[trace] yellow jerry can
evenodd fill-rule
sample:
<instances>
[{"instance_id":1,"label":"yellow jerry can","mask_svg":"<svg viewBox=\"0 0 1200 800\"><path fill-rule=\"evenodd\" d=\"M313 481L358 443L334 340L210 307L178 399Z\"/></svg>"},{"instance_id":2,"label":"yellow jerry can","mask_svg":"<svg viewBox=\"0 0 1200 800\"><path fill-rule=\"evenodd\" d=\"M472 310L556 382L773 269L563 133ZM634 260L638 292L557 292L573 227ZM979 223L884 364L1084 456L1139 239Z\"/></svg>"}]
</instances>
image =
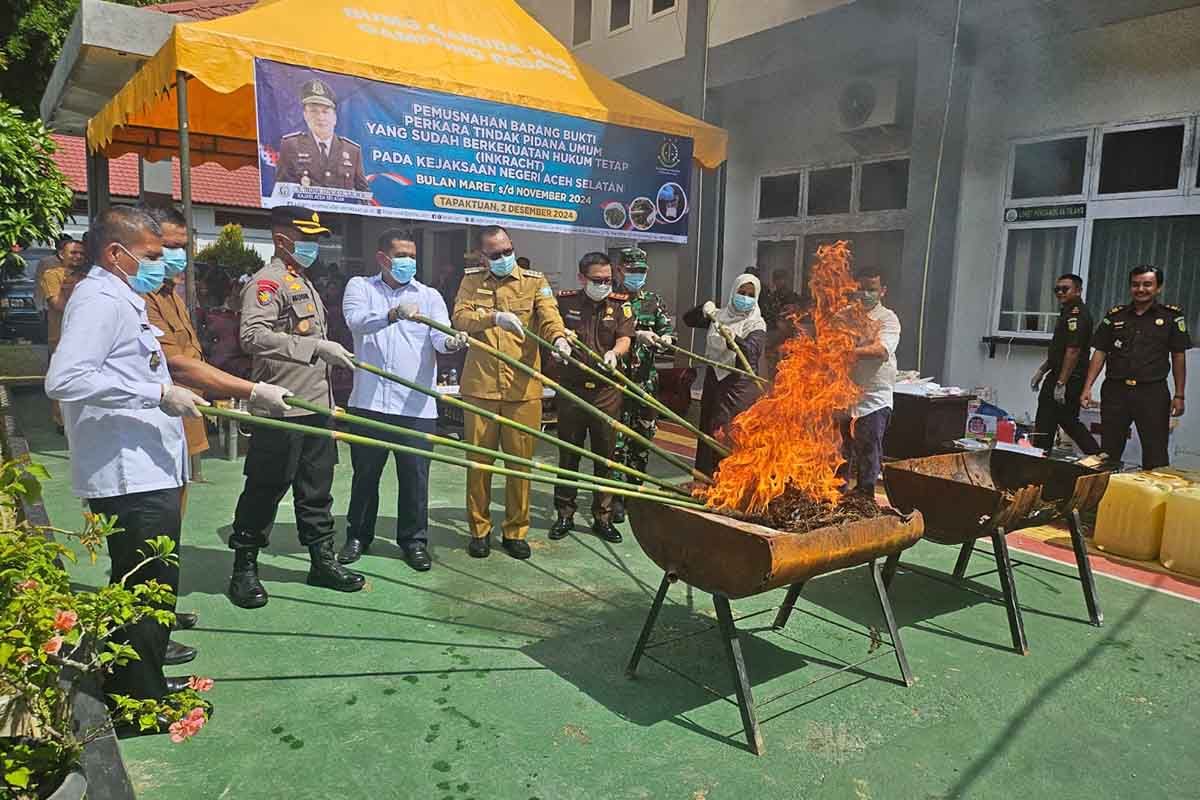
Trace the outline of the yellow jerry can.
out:
<instances>
[{"instance_id":1,"label":"yellow jerry can","mask_svg":"<svg viewBox=\"0 0 1200 800\"><path fill-rule=\"evenodd\" d=\"M1160 552L1167 499L1174 487L1169 484L1141 474L1116 474L1111 477L1105 494L1098 507L1094 538L1095 545L1103 551L1138 560L1156 560Z\"/></svg>"},{"instance_id":2,"label":"yellow jerry can","mask_svg":"<svg viewBox=\"0 0 1200 800\"><path fill-rule=\"evenodd\" d=\"M1160 561L1166 568L1200 578L1200 488L1176 489L1167 499L1161 547Z\"/></svg>"}]
</instances>

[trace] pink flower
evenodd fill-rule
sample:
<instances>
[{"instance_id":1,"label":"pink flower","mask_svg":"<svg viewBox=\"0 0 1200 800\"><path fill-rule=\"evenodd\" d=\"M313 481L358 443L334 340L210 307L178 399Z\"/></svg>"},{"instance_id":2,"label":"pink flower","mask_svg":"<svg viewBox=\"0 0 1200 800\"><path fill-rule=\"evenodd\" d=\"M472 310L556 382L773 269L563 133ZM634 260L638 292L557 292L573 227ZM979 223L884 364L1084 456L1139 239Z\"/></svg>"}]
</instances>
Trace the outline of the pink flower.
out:
<instances>
[{"instance_id":1,"label":"pink flower","mask_svg":"<svg viewBox=\"0 0 1200 800\"><path fill-rule=\"evenodd\" d=\"M23 591L30 591L35 589L40 585L35 579L28 579L21 582L16 585L16 589Z\"/></svg>"},{"instance_id":2,"label":"pink flower","mask_svg":"<svg viewBox=\"0 0 1200 800\"><path fill-rule=\"evenodd\" d=\"M17 657L18 662L22 665L28 665L32 660L32 655L29 653L20 653Z\"/></svg>"},{"instance_id":3,"label":"pink flower","mask_svg":"<svg viewBox=\"0 0 1200 800\"><path fill-rule=\"evenodd\" d=\"M57 630L63 633L68 633L74 628L78 621L78 616L75 611L67 610L60 610L56 612L53 627Z\"/></svg>"},{"instance_id":4,"label":"pink flower","mask_svg":"<svg viewBox=\"0 0 1200 800\"><path fill-rule=\"evenodd\" d=\"M194 708L183 718L170 725L169 731L172 742L180 743L194 736L203 728L207 721L203 708Z\"/></svg>"},{"instance_id":5,"label":"pink flower","mask_svg":"<svg viewBox=\"0 0 1200 800\"><path fill-rule=\"evenodd\" d=\"M173 743L181 743L195 734L190 729L185 726L183 720L172 723L169 727L170 738Z\"/></svg>"},{"instance_id":6,"label":"pink flower","mask_svg":"<svg viewBox=\"0 0 1200 800\"><path fill-rule=\"evenodd\" d=\"M61 649L64 642L64 638L60 636L55 636L45 642L42 647L44 652L50 655L57 655Z\"/></svg>"},{"instance_id":7,"label":"pink flower","mask_svg":"<svg viewBox=\"0 0 1200 800\"><path fill-rule=\"evenodd\" d=\"M194 676L190 676L188 682L189 688L190 688L198 692L206 692L212 689L214 683L213 679Z\"/></svg>"},{"instance_id":8,"label":"pink flower","mask_svg":"<svg viewBox=\"0 0 1200 800\"><path fill-rule=\"evenodd\" d=\"M185 719L190 723L195 725L197 730L205 725L207 721L206 711L201 707L196 707L191 710Z\"/></svg>"}]
</instances>

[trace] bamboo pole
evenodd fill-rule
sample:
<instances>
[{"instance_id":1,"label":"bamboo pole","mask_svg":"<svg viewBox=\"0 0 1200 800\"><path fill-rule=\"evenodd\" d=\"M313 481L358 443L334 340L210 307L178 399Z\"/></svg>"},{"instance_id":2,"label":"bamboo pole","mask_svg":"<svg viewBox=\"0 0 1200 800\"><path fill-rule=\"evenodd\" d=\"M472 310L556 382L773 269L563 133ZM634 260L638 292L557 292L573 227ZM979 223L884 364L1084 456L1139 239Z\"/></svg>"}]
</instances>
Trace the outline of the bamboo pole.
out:
<instances>
[{"instance_id":1,"label":"bamboo pole","mask_svg":"<svg viewBox=\"0 0 1200 800\"><path fill-rule=\"evenodd\" d=\"M713 324L718 324L718 331L725 340L731 350L733 351L743 370L748 373L757 376L744 353L736 341L733 335L727 331L724 327L714 321Z\"/></svg>"},{"instance_id":2,"label":"bamboo pole","mask_svg":"<svg viewBox=\"0 0 1200 800\"><path fill-rule=\"evenodd\" d=\"M604 374L570 355L569 361L584 371L612 385L634 400L642 402L672 421L681 425L694 434L722 456L728 456L731 452L713 437L704 433L685 418L676 413L652 395L647 392L630 377L618 369ZM603 358L576 337L571 339L573 346L578 346L584 353L592 358L599 364L603 364ZM525 333L546 346L552 346L526 327ZM615 376L628 388L621 388L609 375Z\"/></svg>"},{"instance_id":3,"label":"bamboo pole","mask_svg":"<svg viewBox=\"0 0 1200 800\"><path fill-rule=\"evenodd\" d=\"M320 437L413 455L439 462L532 481L576 488L593 492L604 492L631 497L638 497L667 505L698 510L706 510L706 506L693 501L667 496L640 494L634 490L602 487L593 483L574 481L475 462L442 453L374 439L364 436L290 422L284 419L257 416L214 406L197 406L198 410L205 415L233 419L242 423Z\"/></svg>"},{"instance_id":4,"label":"bamboo pole","mask_svg":"<svg viewBox=\"0 0 1200 800\"><path fill-rule=\"evenodd\" d=\"M675 344L671 344L667 346L675 350L681 354L699 362L718 368L746 376L755 380L764 385L768 383L764 378L753 373L734 366L720 363L683 348Z\"/></svg>"},{"instance_id":5,"label":"bamboo pole","mask_svg":"<svg viewBox=\"0 0 1200 800\"><path fill-rule=\"evenodd\" d=\"M515 429L544 441L559 448L566 449L588 459L673 492L685 497L691 496L686 489L646 473L634 469L613 460L598 455L581 447L561 440L534 427L529 426L463 400L456 396L443 393L429 387L418 384L367 362L355 359L358 368L432 397L439 401L505 426Z\"/></svg>"},{"instance_id":6,"label":"bamboo pole","mask_svg":"<svg viewBox=\"0 0 1200 800\"><path fill-rule=\"evenodd\" d=\"M681 469L703 483L709 485L714 485L712 478L688 464L681 458L665 450L620 421L613 418L550 378L516 358L510 356L478 338L470 338L469 344L495 357L550 387L559 395L574 403L589 414L654 452L669 463ZM438 322L419 315L414 315L409 319L425 324L434 329L452 336L459 332Z\"/></svg>"},{"instance_id":7,"label":"bamboo pole","mask_svg":"<svg viewBox=\"0 0 1200 800\"><path fill-rule=\"evenodd\" d=\"M340 408L331 408L288 396L285 400L291 406L336 419L386 432L489 457L560 475L568 479L583 480L602 485L636 491L640 494L653 497L676 497L662 490L626 484L619 481L570 470L554 465L520 457L434 434L427 433L353 414Z\"/></svg>"}]
</instances>

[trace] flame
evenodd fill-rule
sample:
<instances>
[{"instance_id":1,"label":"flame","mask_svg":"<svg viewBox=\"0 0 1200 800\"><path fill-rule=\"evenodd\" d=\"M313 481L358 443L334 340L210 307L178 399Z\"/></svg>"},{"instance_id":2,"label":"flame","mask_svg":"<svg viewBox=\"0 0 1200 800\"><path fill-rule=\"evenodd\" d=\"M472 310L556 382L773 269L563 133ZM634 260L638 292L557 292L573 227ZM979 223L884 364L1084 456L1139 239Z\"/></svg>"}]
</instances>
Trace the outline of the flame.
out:
<instances>
[{"instance_id":1,"label":"flame","mask_svg":"<svg viewBox=\"0 0 1200 800\"><path fill-rule=\"evenodd\" d=\"M721 462L713 486L702 492L709 508L759 514L791 485L815 501L838 503L842 481L835 473L844 461L841 454L842 439L836 415L856 402L861 391L851 378L852 350L862 342L865 333L873 335L878 328L859 303L850 301L849 295L859 287L850 275L850 243L842 241L819 247L809 282L815 336L798 335L783 343L776 378L769 392L731 422L732 453Z\"/></svg>"}]
</instances>

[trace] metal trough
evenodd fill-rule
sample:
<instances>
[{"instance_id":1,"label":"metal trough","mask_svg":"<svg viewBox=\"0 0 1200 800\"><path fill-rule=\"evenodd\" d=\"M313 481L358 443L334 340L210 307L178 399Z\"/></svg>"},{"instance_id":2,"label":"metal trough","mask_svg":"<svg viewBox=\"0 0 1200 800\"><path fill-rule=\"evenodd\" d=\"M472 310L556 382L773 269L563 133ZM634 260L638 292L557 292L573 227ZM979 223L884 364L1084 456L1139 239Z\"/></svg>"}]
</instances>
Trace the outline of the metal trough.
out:
<instances>
[{"instance_id":1,"label":"metal trough","mask_svg":"<svg viewBox=\"0 0 1200 800\"><path fill-rule=\"evenodd\" d=\"M891 505L902 511L920 510L925 520L925 538L936 543L961 546L953 577L962 580L977 539L991 537L1015 651L1025 655L1028 651L1005 536L1013 531L1065 519L1068 523L1078 570L1091 623L1100 626L1103 620L1078 514L1096 508L1107 487L1109 474L1073 463L1002 450L989 450L902 460L883 465L885 487ZM885 577L889 582L897 563L893 561L885 566Z\"/></svg>"},{"instance_id":2,"label":"metal trough","mask_svg":"<svg viewBox=\"0 0 1200 800\"><path fill-rule=\"evenodd\" d=\"M726 654L729 660L747 742L756 755L765 751L755 712L753 696L729 602L731 598L747 597L787 585L789 589L772 626L783 629L807 580L843 568L868 564L904 683L911 686L912 680L887 593L879 559L898 559L900 553L920 540L923 528L921 513L902 515L893 512L877 518L836 526L829 526L801 534L783 532L719 515L667 506L631 497L626 504L634 535L644 551L665 573L627 668L627 676L634 677L639 661L652 644L647 644L670 584L678 580L712 595ZM866 661L844 666L851 669Z\"/></svg>"}]
</instances>

